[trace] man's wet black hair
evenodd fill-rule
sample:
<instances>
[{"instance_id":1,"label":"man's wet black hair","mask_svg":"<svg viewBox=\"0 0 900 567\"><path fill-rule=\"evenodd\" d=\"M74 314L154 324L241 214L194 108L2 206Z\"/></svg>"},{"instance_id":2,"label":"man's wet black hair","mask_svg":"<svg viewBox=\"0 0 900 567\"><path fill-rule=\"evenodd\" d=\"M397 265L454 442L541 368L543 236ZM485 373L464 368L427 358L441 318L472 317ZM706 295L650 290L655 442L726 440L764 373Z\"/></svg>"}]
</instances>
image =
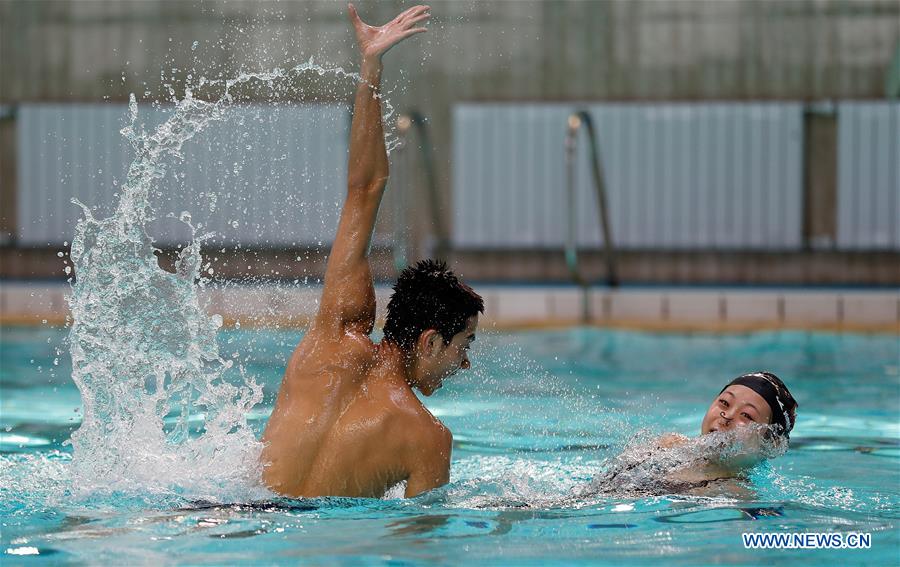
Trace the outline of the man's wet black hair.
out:
<instances>
[{"instance_id":1,"label":"man's wet black hair","mask_svg":"<svg viewBox=\"0 0 900 567\"><path fill-rule=\"evenodd\" d=\"M470 287L460 281L442 261L424 260L403 270L393 288L393 293L387 306L387 316L384 328L384 338L397 344L407 352L413 348L421 333L429 329L435 329L446 342L450 342L455 335L465 329L468 318L484 311L483 299Z\"/></svg>"}]
</instances>

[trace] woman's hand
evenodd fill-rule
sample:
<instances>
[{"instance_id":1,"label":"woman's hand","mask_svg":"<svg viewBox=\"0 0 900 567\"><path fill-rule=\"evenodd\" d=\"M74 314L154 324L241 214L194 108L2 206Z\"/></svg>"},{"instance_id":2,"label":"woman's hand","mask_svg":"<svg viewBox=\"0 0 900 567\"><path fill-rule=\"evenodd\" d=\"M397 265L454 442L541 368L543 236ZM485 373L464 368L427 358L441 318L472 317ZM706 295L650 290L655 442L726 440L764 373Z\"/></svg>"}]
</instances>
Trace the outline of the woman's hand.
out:
<instances>
[{"instance_id":1,"label":"woman's hand","mask_svg":"<svg viewBox=\"0 0 900 567\"><path fill-rule=\"evenodd\" d=\"M674 433L670 433L664 435L657 440L657 447L665 449L676 447L687 443L690 439L682 434Z\"/></svg>"}]
</instances>

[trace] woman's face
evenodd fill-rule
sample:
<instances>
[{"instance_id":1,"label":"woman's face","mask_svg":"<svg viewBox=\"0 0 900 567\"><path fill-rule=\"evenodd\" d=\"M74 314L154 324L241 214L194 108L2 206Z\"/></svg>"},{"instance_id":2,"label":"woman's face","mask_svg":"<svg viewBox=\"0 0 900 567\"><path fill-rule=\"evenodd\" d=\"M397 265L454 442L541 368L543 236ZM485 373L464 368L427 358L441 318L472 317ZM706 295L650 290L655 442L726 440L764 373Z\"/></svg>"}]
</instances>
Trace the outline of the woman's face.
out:
<instances>
[{"instance_id":1,"label":"woman's face","mask_svg":"<svg viewBox=\"0 0 900 567\"><path fill-rule=\"evenodd\" d=\"M754 424L769 425L772 417L771 409L764 398L748 387L740 385L730 385L714 399L701 424L701 435L717 431L726 431L738 426L745 426Z\"/></svg>"}]
</instances>

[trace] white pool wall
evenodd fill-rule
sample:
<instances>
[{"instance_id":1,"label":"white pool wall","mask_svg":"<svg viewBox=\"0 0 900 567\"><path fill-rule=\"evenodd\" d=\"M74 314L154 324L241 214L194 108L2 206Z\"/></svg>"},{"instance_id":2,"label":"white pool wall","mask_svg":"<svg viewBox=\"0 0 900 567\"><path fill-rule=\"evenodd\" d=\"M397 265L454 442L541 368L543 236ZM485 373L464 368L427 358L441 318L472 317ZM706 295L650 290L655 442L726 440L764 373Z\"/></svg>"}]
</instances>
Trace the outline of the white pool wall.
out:
<instances>
[{"instance_id":1,"label":"white pool wall","mask_svg":"<svg viewBox=\"0 0 900 567\"><path fill-rule=\"evenodd\" d=\"M583 290L574 286L476 285L475 289L484 296L486 309L481 325L500 327L560 326L581 324L656 329L708 329L721 331L763 329L818 329L860 331L900 332L900 289L733 288L624 287L619 289L591 288L587 293L589 320L583 320ZM228 324L303 326L316 311L321 286L294 287L283 285L231 285L211 286L201 292L211 311L222 315ZM0 282L0 324L61 324L69 314L66 297L70 289L68 284L49 282ZM383 319L390 288L380 284L376 289L379 321Z\"/></svg>"}]
</instances>

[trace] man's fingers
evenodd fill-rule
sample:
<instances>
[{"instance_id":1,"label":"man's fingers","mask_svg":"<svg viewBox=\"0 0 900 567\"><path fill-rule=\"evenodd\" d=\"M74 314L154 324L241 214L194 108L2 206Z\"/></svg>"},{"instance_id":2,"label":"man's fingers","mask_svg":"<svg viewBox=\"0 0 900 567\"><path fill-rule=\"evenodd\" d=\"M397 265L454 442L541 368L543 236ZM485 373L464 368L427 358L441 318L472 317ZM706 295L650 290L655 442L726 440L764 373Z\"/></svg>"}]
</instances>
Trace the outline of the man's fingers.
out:
<instances>
[{"instance_id":1,"label":"man's fingers","mask_svg":"<svg viewBox=\"0 0 900 567\"><path fill-rule=\"evenodd\" d=\"M421 14L410 19L403 23L408 26L413 25L421 21L428 20L432 14L426 12L426 13Z\"/></svg>"},{"instance_id":2,"label":"man's fingers","mask_svg":"<svg viewBox=\"0 0 900 567\"><path fill-rule=\"evenodd\" d=\"M400 38L403 39L419 33L425 32L428 30L425 28L415 28L404 31L400 34Z\"/></svg>"},{"instance_id":3,"label":"man's fingers","mask_svg":"<svg viewBox=\"0 0 900 567\"><path fill-rule=\"evenodd\" d=\"M430 7L426 5L418 5L410 8L401 13L396 19L397 21L401 21L406 18L413 17L417 15L430 10Z\"/></svg>"},{"instance_id":4,"label":"man's fingers","mask_svg":"<svg viewBox=\"0 0 900 567\"><path fill-rule=\"evenodd\" d=\"M401 15L403 17L412 15L416 13L421 13L421 12L430 10L430 7L427 5L416 5L404 11Z\"/></svg>"}]
</instances>

